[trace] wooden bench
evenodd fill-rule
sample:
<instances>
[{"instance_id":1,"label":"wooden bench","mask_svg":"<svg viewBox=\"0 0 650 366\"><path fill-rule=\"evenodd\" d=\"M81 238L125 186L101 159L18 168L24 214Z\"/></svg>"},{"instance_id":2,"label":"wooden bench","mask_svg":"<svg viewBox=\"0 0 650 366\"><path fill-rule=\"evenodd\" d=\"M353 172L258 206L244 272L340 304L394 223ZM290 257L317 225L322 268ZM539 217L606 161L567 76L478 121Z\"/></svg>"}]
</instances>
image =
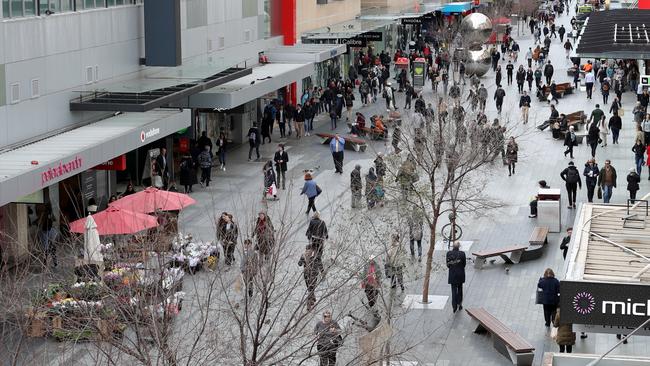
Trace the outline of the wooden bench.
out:
<instances>
[{"instance_id":1,"label":"wooden bench","mask_svg":"<svg viewBox=\"0 0 650 366\"><path fill-rule=\"evenodd\" d=\"M364 152L367 146L364 140L351 136L342 136L345 140L345 144L344 148L358 152ZM329 144L332 139L335 135L327 133L317 133L316 135L322 139L322 144Z\"/></svg>"},{"instance_id":2,"label":"wooden bench","mask_svg":"<svg viewBox=\"0 0 650 366\"><path fill-rule=\"evenodd\" d=\"M531 246L534 245L544 245L548 243L548 238L549 228L547 227L535 227L529 239L529 243Z\"/></svg>"},{"instance_id":3,"label":"wooden bench","mask_svg":"<svg viewBox=\"0 0 650 366\"><path fill-rule=\"evenodd\" d=\"M500 353L511 360L514 365L523 366L529 366L533 364L534 354L535 347L520 335L496 318L486 310L482 308L465 309L469 316L477 321L478 325L474 332L478 334L490 333L492 339L494 348Z\"/></svg>"},{"instance_id":4,"label":"wooden bench","mask_svg":"<svg viewBox=\"0 0 650 366\"><path fill-rule=\"evenodd\" d=\"M365 135L370 136L371 139L376 140L385 139L386 137L386 133L380 133L368 127L356 127L360 130L359 131L364 133Z\"/></svg>"},{"instance_id":5,"label":"wooden bench","mask_svg":"<svg viewBox=\"0 0 650 366\"><path fill-rule=\"evenodd\" d=\"M572 94L574 89L571 83L566 83L556 84L556 91L560 98L561 98L566 94ZM538 99L541 101L547 101L547 98L550 93L550 86L544 86L542 90L538 94Z\"/></svg>"},{"instance_id":6,"label":"wooden bench","mask_svg":"<svg viewBox=\"0 0 650 366\"><path fill-rule=\"evenodd\" d=\"M529 247L525 246L511 246L493 250L485 250L471 253L475 258L474 263L474 267L478 269L482 268L485 263L487 258L499 256L508 264L515 264L520 262L522 254ZM507 254L511 254L508 256Z\"/></svg>"}]
</instances>

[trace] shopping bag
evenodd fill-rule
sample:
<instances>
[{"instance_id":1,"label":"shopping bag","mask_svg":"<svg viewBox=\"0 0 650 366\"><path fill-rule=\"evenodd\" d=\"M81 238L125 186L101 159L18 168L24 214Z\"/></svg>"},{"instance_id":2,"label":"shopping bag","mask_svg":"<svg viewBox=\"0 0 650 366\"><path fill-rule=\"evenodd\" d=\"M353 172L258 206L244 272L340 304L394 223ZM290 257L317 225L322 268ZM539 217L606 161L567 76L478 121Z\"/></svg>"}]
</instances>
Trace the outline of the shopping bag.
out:
<instances>
[{"instance_id":1,"label":"shopping bag","mask_svg":"<svg viewBox=\"0 0 650 366\"><path fill-rule=\"evenodd\" d=\"M154 175L152 178L152 183L154 187L158 188L162 188L163 186L163 180L161 176L159 175Z\"/></svg>"},{"instance_id":2,"label":"shopping bag","mask_svg":"<svg viewBox=\"0 0 650 366\"><path fill-rule=\"evenodd\" d=\"M272 196L276 196L277 194L277 188L274 182L268 189L267 192L268 195Z\"/></svg>"},{"instance_id":3,"label":"shopping bag","mask_svg":"<svg viewBox=\"0 0 650 366\"><path fill-rule=\"evenodd\" d=\"M541 288L537 288L536 296L536 300L535 304L543 304L543 291Z\"/></svg>"},{"instance_id":4,"label":"shopping bag","mask_svg":"<svg viewBox=\"0 0 650 366\"><path fill-rule=\"evenodd\" d=\"M619 116L622 117L624 116L624 112L625 112L623 108L619 108L618 113Z\"/></svg>"},{"instance_id":5,"label":"shopping bag","mask_svg":"<svg viewBox=\"0 0 650 366\"><path fill-rule=\"evenodd\" d=\"M597 195L598 199L602 199L602 191L601 187L598 187L597 191Z\"/></svg>"},{"instance_id":6,"label":"shopping bag","mask_svg":"<svg viewBox=\"0 0 650 366\"><path fill-rule=\"evenodd\" d=\"M557 337L558 331L558 327L552 327L550 334L550 336L554 341Z\"/></svg>"}]
</instances>

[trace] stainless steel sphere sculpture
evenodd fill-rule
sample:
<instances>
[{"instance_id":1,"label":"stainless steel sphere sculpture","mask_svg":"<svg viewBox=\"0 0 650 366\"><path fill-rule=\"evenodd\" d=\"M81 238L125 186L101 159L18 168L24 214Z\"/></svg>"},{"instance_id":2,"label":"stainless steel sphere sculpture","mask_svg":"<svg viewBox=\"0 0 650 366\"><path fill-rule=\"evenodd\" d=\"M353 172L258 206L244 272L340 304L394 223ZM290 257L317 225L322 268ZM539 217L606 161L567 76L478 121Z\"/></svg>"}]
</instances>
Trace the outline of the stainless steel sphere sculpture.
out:
<instances>
[{"instance_id":1,"label":"stainless steel sphere sculpture","mask_svg":"<svg viewBox=\"0 0 650 366\"><path fill-rule=\"evenodd\" d=\"M492 24L490 19L485 15L481 13L472 13L464 18L460 26L460 30L466 45L465 51L466 69L466 74L470 75L474 74L480 77L486 74L490 67L490 53L488 48L485 44L489 39L492 32Z\"/></svg>"}]
</instances>

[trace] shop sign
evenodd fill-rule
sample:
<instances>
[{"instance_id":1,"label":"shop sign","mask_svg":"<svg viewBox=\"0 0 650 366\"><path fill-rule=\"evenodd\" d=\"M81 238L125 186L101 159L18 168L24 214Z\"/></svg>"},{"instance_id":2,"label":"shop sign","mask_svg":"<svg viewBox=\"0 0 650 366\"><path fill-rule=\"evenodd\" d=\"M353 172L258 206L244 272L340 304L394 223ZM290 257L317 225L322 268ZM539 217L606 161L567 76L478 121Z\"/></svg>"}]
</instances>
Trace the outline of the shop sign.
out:
<instances>
[{"instance_id":1,"label":"shop sign","mask_svg":"<svg viewBox=\"0 0 650 366\"><path fill-rule=\"evenodd\" d=\"M59 162L58 166L51 167L41 173L41 186L46 186L48 182L67 175L73 173L81 168L83 162L81 157L77 156L72 160L64 162Z\"/></svg>"},{"instance_id":2,"label":"shop sign","mask_svg":"<svg viewBox=\"0 0 650 366\"><path fill-rule=\"evenodd\" d=\"M423 21L419 18L403 18L402 17L401 22L403 25L420 25L422 22Z\"/></svg>"},{"instance_id":3,"label":"shop sign","mask_svg":"<svg viewBox=\"0 0 650 366\"><path fill-rule=\"evenodd\" d=\"M383 33L381 32L365 32L353 38L365 39L367 41L382 41L383 39Z\"/></svg>"},{"instance_id":4,"label":"shop sign","mask_svg":"<svg viewBox=\"0 0 650 366\"><path fill-rule=\"evenodd\" d=\"M637 327L650 317L650 285L590 282L562 281L561 286L560 303L562 320L568 323L603 326L624 327Z\"/></svg>"},{"instance_id":5,"label":"shop sign","mask_svg":"<svg viewBox=\"0 0 650 366\"><path fill-rule=\"evenodd\" d=\"M641 83L641 85L646 86L650 86L650 75L642 75L640 79Z\"/></svg>"},{"instance_id":6,"label":"shop sign","mask_svg":"<svg viewBox=\"0 0 650 366\"><path fill-rule=\"evenodd\" d=\"M367 41L364 39L353 38L349 38L347 39L339 39L339 44L344 44L348 46L349 47L363 47L367 46Z\"/></svg>"},{"instance_id":7,"label":"shop sign","mask_svg":"<svg viewBox=\"0 0 650 366\"><path fill-rule=\"evenodd\" d=\"M160 129L158 128L153 127L146 131L144 130L143 129L140 133L140 140L143 144L146 140L151 139L151 138L160 134Z\"/></svg>"},{"instance_id":8,"label":"shop sign","mask_svg":"<svg viewBox=\"0 0 650 366\"><path fill-rule=\"evenodd\" d=\"M93 169L98 170L106 170L121 171L126 170L126 155L121 155L101 164L94 167Z\"/></svg>"}]
</instances>

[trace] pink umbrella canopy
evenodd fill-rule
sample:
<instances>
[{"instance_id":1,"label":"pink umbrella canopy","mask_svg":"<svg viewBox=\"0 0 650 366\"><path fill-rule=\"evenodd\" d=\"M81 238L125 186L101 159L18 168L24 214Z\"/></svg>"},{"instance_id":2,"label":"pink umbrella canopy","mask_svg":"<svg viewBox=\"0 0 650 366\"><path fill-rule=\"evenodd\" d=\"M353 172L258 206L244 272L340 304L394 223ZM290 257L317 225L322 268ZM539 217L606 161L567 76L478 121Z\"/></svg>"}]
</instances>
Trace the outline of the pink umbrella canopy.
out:
<instances>
[{"instance_id":1,"label":"pink umbrella canopy","mask_svg":"<svg viewBox=\"0 0 650 366\"><path fill-rule=\"evenodd\" d=\"M156 218L147 214L134 212L115 207L109 207L105 210L91 216L95 221L99 235L132 234L151 228L157 227L158 223ZM70 231L77 233L84 233L87 218L83 218L70 223Z\"/></svg>"},{"instance_id":2,"label":"pink umbrella canopy","mask_svg":"<svg viewBox=\"0 0 650 366\"><path fill-rule=\"evenodd\" d=\"M151 213L158 210L167 211L172 211L181 210L186 207L195 203L194 199L185 194L161 190L153 187L149 187L142 191L129 195L111 203L110 206L117 207L135 212L146 213Z\"/></svg>"}]
</instances>

